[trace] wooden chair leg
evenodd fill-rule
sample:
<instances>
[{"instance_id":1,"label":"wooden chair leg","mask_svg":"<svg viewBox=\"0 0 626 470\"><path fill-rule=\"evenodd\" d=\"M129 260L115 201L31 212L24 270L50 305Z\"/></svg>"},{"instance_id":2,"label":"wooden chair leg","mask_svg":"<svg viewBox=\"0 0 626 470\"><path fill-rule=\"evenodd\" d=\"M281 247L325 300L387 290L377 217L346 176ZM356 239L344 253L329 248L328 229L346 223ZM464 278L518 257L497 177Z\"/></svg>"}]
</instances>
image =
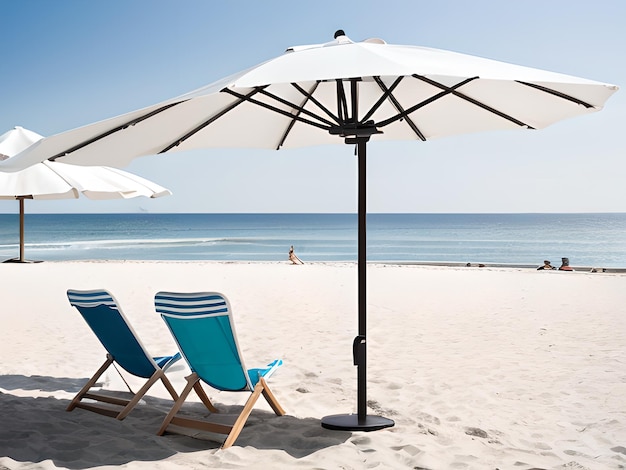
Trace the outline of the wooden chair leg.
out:
<instances>
[{"instance_id":1,"label":"wooden chair leg","mask_svg":"<svg viewBox=\"0 0 626 470\"><path fill-rule=\"evenodd\" d=\"M171 381L167 378L165 374L163 374L161 378L161 380L163 384L172 397L174 401L178 400L179 397L172 384L171 385Z\"/></svg>"},{"instance_id":2,"label":"wooden chair leg","mask_svg":"<svg viewBox=\"0 0 626 470\"><path fill-rule=\"evenodd\" d=\"M254 405L263 391L263 385L260 381L255 387L251 395L244 406L242 411L233 425L232 429L223 444L221 448L225 449L233 445L244 426L252 410Z\"/></svg>"},{"instance_id":3,"label":"wooden chair leg","mask_svg":"<svg viewBox=\"0 0 626 470\"><path fill-rule=\"evenodd\" d=\"M210 412L215 413L219 413L219 410L215 408L215 407L212 403L202 387L200 381L197 381L194 385L194 389L196 393L200 399L209 410Z\"/></svg>"},{"instance_id":4,"label":"wooden chair leg","mask_svg":"<svg viewBox=\"0 0 626 470\"><path fill-rule=\"evenodd\" d=\"M285 411L278 402L276 398L263 378L260 378L260 382L263 387L263 392L262 390L263 395L277 416L281 416L285 415Z\"/></svg>"},{"instance_id":5,"label":"wooden chair leg","mask_svg":"<svg viewBox=\"0 0 626 470\"><path fill-rule=\"evenodd\" d=\"M161 370L159 370L154 373L142 387L136 392L132 398L123 409L115 418L122 421L139 402L153 384L164 376L164 372Z\"/></svg>"},{"instance_id":6,"label":"wooden chair leg","mask_svg":"<svg viewBox=\"0 0 626 470\"><path fill-rule=\"evenodd\" d=\"M108 368L114 361L113 357L109 354L107 354L106 359L104 363L93 376L77 394L68 406L66 411L71 411L76 408L76 407L83 397L95 384L100 377Z\"/></svg>"},{"instance_id":7,"label":"wooden chair leg","mask_svg":"<svg viewBox=\"0 0 626 470\"><path fill-rule=\"evenodd\" d=\"M200 380L198 375L195 373L193 373L187 377L186 376L187 384L184 389L179 396L178 400L176 400L173 406L161 425L161 427L157 433L157 435L163 435L165 432L169 424L178 412L182 406L184 402L196 383Z\"/></svg>"}]
</instances>

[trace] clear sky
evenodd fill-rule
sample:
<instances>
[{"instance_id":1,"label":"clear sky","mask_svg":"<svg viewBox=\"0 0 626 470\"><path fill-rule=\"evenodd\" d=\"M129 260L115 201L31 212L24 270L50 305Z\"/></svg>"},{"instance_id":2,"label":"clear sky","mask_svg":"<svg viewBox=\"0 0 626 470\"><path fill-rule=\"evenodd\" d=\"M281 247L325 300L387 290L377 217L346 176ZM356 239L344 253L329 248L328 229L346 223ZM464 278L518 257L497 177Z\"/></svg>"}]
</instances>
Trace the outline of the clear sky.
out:
<instances>
[{"instance_id":1,"label":"clear sky","mask_svg":"<svg viewBox=\"0 0 626 470\"><path fill-rule=\"evenodd\" d=\"M503 131L466 135L424 142L372 142L368 149L368 211L381 212L626 212L626 0L529 0L522 2L494 0L315 1L103 0L0 0L2 14L0 82L0 134L19 125L44 135L51 135L160 102L282 54L288 46L331 41L336 29L343 29L353 41L379 36L389 43L419 45L456 51L597 80L621 86L601 112L565 121L539 131ZM155 200L93 201L89 199L27 202L27 212L356 212L356 160L353 147L339 145L280 151L216 149L140 158L124 169L169 187L175 195ZM17 212L16 201L0 201L0 212Z\"/></svg>"}]
</instances>

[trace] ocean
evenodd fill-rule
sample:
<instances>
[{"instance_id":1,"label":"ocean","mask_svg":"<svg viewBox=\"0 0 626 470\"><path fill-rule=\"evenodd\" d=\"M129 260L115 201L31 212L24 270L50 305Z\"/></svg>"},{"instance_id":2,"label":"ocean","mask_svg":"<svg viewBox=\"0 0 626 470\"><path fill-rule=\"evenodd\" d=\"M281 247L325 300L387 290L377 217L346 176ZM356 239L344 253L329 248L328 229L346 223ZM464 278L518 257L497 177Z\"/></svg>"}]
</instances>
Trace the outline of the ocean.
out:
<instances>
[{"instance_id":1,"label":"ocean","mask_svg":"<svg viewBox=\"0 0 626 470\"><path fill-rule=\"evenodd\" d=\"M357 214L30 214L25 214L25 257L30 260L167 260L286 261L291 244L302 261L357 261ZM562 257L568 257L571 265L612 268L626 268L626 213L594 214L369 214L367 220L367 261L407 263L452 263L532 265L540 266L545 258L558 267ZM19 222L17 214L0 214L0 260L19 256Z\"/></svg>"}]
</instances>

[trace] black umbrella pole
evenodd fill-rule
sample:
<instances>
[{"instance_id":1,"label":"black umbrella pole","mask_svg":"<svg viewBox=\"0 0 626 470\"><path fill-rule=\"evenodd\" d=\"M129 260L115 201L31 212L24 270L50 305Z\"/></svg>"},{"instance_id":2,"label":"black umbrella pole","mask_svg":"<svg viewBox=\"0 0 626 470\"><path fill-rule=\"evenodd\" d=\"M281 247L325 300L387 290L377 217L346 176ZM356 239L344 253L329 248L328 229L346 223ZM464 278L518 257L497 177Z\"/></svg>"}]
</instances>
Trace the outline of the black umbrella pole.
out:
<instances>
[{"instance_id":1,"label":"black umbrella pole","mask_svg":"<svg viewBox=\"0 0 626 470\"><path fill-rule=\"evenodd\" d=\"M20 196L19 201L19 208L20 212L19 217L20 242L19 253L19 262L25 262L24 249L24 214L25 210L24 203L24 198Z\"/></svg>"},{"instance_id":2,"label":"black umbrella pole","mask_svg":"<svg viewBox=\"0 0 626 470\"><path fill-rule=\"evenodd\" d=\"M366 216L367 212L366 199L366 144L369 138L357 138L358 162L358 334L353 341L353 353L354 363L357 367L357 414L346 414L323 417L321 423L324 428L335 430L362 431L372 431L394 426L394 421L380 416L367 415L366 339L367 306L367 287L366 280L367 258L366 229Z\"/></svg>"},{"instance_id":3,"label":"black umbrella pole","mask_svg":"<svg viewBox=\"0 0 626 470\"><path fill-rule=\"evenodd\" d=\"M358 336L354 339L353 349L354 363L357 367L357 410L359 422L365 421L367 413L367 376L366 372L367 364L366 346L367 312L367 284L366 280L367 264L366 221L367 216L366 191L366 142L363 138L358 141Z\"/></svg>"}]
</instances>

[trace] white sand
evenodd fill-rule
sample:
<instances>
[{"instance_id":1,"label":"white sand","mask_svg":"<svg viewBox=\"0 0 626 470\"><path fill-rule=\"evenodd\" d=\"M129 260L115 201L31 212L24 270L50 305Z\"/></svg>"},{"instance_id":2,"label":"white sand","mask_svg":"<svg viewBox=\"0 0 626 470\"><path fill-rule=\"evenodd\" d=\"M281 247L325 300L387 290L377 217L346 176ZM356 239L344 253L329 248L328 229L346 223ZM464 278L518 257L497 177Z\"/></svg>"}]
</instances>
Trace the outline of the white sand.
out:
<instances>
[{"instance_id":1,"label":"white sand","mask_svg":"<svg viewBox=\"0 0 626 470\"><path fill-rule=\"evenodd\" d=\"M0 469L101 468L162 469L218 468L377 469L626 469L626 278L624 274L545 272L526 269L466 268L372 265L368 270L368 397L372 411L396 420L395 428L369 433L338 432L321 429L320 418L330 414L356 412L356 369L352 364L352 340L357 330L355 264L222 263L200 262L49 262L29 265L1 264L2 293L0 345ZM157 290L209 290L223 292L232 302L240 343L249 368L279 357L286 363L269 381L287 416L277 418L262 399L232 449L218 450L219 443L176 434L154 435L171 403L160 383L152 388L147 399L122 422L82 410L65 412L68 401L104 359L104 349L64 296L67 288L111 290L149 351L156 355L175 350L174 342L151 304ZM218 406L239 408L247 395L210 392ZM168 374L179 391L183 386L187 368L179 364ZM113 368L107 375L107 388L123 390L123 385Z\"/></svg>"}]
</instances>

